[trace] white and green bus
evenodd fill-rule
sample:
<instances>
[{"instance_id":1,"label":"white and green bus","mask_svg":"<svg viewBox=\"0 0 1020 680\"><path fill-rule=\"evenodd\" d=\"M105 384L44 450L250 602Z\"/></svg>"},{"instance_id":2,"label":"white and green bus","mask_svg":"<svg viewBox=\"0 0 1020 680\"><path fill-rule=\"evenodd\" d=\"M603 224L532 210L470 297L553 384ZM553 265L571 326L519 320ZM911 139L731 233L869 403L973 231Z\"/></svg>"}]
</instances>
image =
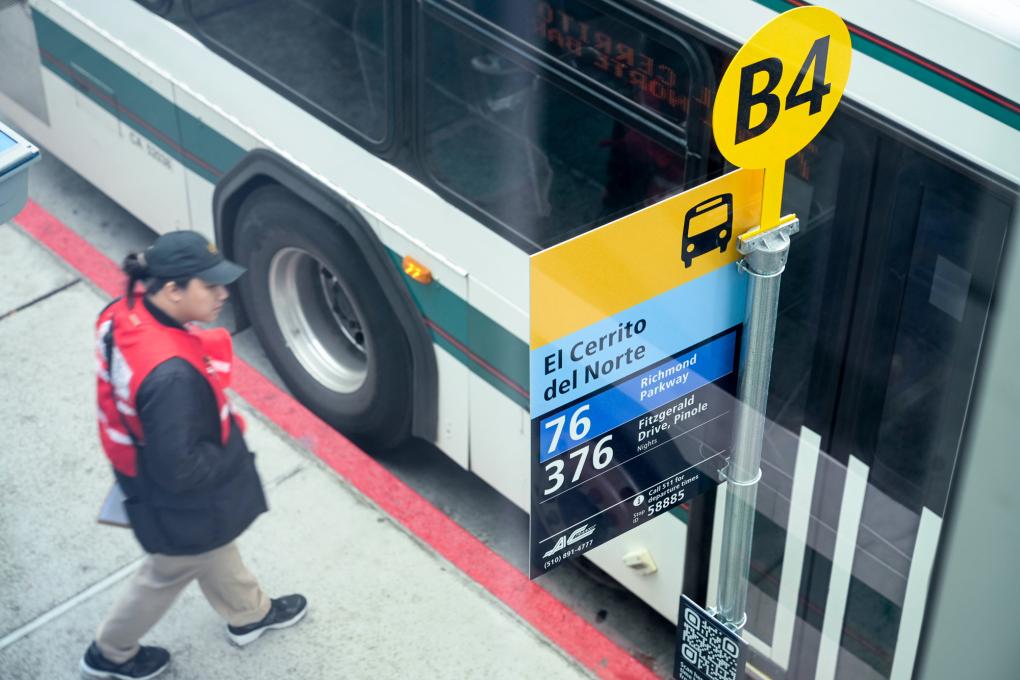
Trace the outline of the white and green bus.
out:
<instances>
[{"instance_id":1,"label":"white and green bus","mask_svg":"<svg viewBox=\"0 0 1020 680\"><path fill-rule=\"evenodd\" d=\"M250 270L239 288L243 326L250 324L292 393L322 418L370 448L391 446L412 435L426 439L527 512L529 500L528 255L729 170L712 142L710 113L716 84L736 48L775 13L807 3L796 0L0 0L0 113L154 230L197 229ZM812 144L788 163L784 210L802 218L783 282L746 629L759 675L772 678L917 678L938 623L932 612L954 556L946 529L967 499L959 472L981 462L973 443L988 378L1017 369L991 364L986 334L1009 326L1008 300L1020 304L1000 275L1016 225L1020 174L1020 51L1015 16L948 0L826 3L851 24L855 61L841 109ZM673 622L683 574L713 602L720 524L709 509L650 522L591 553L592 562Z\"/></svg>"}]
</instances>

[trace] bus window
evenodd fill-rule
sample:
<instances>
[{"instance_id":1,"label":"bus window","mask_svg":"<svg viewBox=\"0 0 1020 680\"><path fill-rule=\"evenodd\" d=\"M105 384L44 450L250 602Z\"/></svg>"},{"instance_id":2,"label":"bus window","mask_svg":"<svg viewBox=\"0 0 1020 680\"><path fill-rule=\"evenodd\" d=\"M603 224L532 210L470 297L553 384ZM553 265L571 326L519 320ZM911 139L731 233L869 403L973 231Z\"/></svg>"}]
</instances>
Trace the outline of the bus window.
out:
<instances>
[{"instance_id":1,"label":"bus window","mask_svg":"<svg viewBox=\"0 0 1020 680\"><path fill-rule=\"evenodd\" d=\"M689 156L683 139L654 139L634 121L626 121L594 106L576 82L556 78L503 44L489 40L462 23L455 29L437 14L425 12L421 109L418 114L421 159L429 178L480 214L483 220L528 251L538 250L683 189Z\"/></svg>"},{"instance_id":2,"label":"bus window","mask_svg":"<svg viewBox=\"0 0 1020 680\"><path fill-rule=\"evenodd\" d=\"M701 78L702 64L689 45L675 40L657 39L635 25L611 15L606 3L589 0L516 0L511 3L504 0L446 0L472 12L584 77L644 108L646 114L679 127L685 126L692 110L696 111L707 102L696 100L700 93L694 91Z\"/></svg>"},{"instance_id":3,"label":"bus window","mask_svg":"<svg viewBox=\"0 0 1020 680\"><path fill-rule=\"evenodd\" d=\"M954 470L1004 238L1011 211L1009 204L980 184L922 157L913 157L899 173L886 228L893 236L876 276L880 298L875 317L880 332L874 335L866 360L873 368L869 373L864 407L857 424L856 445L873 452L872 482L917 512L923 505L942 515Z\"/></svg>"},{"instance_id":4,"label":"bus window","mask_svg":"<svg viewBox=\"0 0 1020 680\"><path fill-rule=\"evenodd\" d=\"M877 143L876 135L851 117L837 114L809 146L787 162L784 184L783 214L796 213L800 220L800 230L793 238L780 295L768 413L769 421L796 433L805 425L828 441L843 351L846 341L848 313L832 313L854 290L853 255L862 239L865 210Z\"/></svg>"},{"instance_id":5,"label":"bus window","mask_svg":"<svg viewBox=\"0 0 1020 680\"><path fill-rule=\"evenodd\" d=\"M377 0L189 0L191 24L213 48L333 127L352 129L372 142L380 143L388 137L389 122L388 31L389 2Z\"/></svg>"}]
</instances>

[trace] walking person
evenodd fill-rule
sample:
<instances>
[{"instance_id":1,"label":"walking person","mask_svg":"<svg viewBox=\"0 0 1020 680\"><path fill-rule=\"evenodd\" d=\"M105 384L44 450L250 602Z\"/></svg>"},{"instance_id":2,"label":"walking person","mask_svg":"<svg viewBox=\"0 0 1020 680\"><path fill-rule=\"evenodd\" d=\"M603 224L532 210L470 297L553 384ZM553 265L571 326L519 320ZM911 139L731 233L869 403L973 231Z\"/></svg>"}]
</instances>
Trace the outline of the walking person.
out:
<instances>
[{"instance_id":1,"label":"walking person","mask_svg":"<svg viewBox=\"0 0 1020 680\"><path fill-rule=\"evenodd\" d=\"M128 276L127 294L104 309L97 322L99 432L102 445L125 496L124 507L135 536L148 555L98 629L79 666L87 678L151 679L167 668L171 654L163 648L139 645L139 640L164 615L180 592L195 579L211 606L227 621L227 637L237 645L247 645L267 630L294 625L307 613L307 602L301 594L269 599L243 562L234 541L267 507L261 482L243 436L243 420L233 411L226 394L233 359L230 335L225 329L200 330L193 322L215 322L228 296L226 287L246 270L225 258L199 233L178 230L159 237L146 251L126 257L123 269Z\"/></svg>"}]
</instances>

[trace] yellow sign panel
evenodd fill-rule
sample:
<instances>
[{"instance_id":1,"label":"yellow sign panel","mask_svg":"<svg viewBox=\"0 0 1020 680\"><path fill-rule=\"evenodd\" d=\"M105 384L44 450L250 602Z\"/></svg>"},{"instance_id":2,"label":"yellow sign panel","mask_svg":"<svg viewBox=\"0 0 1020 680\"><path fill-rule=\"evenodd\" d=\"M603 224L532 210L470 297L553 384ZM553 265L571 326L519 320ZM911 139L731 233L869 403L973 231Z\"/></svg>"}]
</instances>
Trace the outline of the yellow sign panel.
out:
<instances>
[{"instance_id":1,"label":"yellow sign panel","mask_svg":"<svg viewBox=\"0 0 1020 680\"><path fill-rule=\"evenodd\" d=\"M832 11L821 7L812 6L794 9L779 15L760 29L737 53L720 82L713 111L713 130L716 143L724 157L738 167L766 169L762 226L766 230L780 223L780 209L785 162L815 137L834 112L848 81L852 52L850 34L843 20Z\"/></svg>"},{"instance_id":2,"label":"yellow sign panel","mask_svg":"<svg viewBox=\"0 0 1020 680\"><path fill-rule=\"evenodd\" d=\"M532 256L531 261L531 349L534 350L737 260L736 238L760 222L762 171L753 169L732 172Z\"/></svg>"}]
</instances>

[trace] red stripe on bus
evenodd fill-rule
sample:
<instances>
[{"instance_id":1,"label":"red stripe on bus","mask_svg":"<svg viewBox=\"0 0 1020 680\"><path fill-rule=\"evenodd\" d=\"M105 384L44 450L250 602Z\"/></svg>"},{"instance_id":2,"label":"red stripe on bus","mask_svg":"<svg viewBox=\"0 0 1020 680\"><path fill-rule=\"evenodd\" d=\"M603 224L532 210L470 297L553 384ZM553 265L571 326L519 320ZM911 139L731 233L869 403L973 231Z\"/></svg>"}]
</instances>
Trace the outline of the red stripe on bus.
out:
<instances>
[{"instance_id":1,"label":"red stripe on bus","mask_svg":"<svg viewBox=\"0 0 1020 680\"><path fill-rule=\"evenodd\" d=\"M878 45L903 57L974 92L1015 112L1020 114L1020 104L1008 99L1003 96L933 62L915 53L854 24L844 20L850 32ZM814 5L803 0L786 0L787 3L799 7L810 6Z\"/></svg>"},{"instance_id":2,"label":"red stripe on bus","mask_svg":"<svg viewBox=\"0 0 1020 680\"><path fill-rule=\"evenodd\" d=\"M308 449L395 520L514 611L535 630L599 677L626 680L652 680L658 676L593 626L431 504L364 452L241 359L236 357L232 388L242 399ZM13 222L112 297L123 293L126 281L116 264L31 200Z\"/></svg>"},{"instance_id":3,"label":"red stripe on bus","mask_svg":"<svg viewBox=\"0 0 1020 680\"><path fill-rule=\"evenodd\" d=\"M63 71L66 75L80 85L88 89L90 93L100 98L119 113L123 113L179 153L205 169L217 177L221 177L225 172L208 163L181 146L170 137L112 98L95 84L89 81L50 52L40 47L40 53L44 59Z\"/></svg>"},{"instance_id":4,"label":"red stripe on bus","mask_svg":"<svg viewBox=\"0 0 1020 680\"><path fill-rule=\"evenodd\" d=\"M426 317L425 321L428 326L466 355L472 360L526 399L529 399L529 392L511 380L490 364L475 354L467 347L461 343L430 319Z\"/></svg>"}]
</instances>

